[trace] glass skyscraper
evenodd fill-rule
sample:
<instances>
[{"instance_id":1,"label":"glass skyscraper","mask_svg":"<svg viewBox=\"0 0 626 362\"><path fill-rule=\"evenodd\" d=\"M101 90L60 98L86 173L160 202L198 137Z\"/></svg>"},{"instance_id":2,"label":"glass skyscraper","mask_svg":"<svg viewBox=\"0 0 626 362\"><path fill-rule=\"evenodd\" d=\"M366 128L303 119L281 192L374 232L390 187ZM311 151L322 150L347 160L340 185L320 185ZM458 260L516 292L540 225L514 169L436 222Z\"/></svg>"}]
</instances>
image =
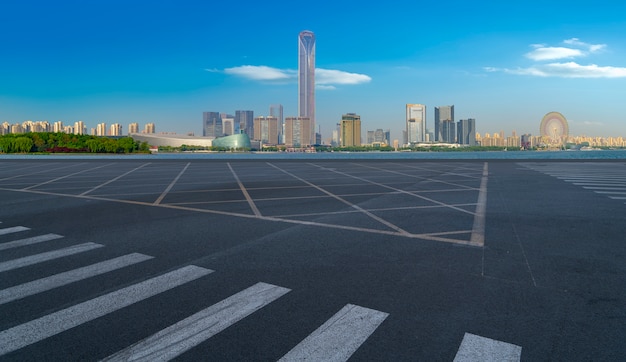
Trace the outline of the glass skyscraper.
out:
<instances>
[{"instance_id":1,"label":"glass skyscraper","mask_svg":"<svg viewBox=\"0 0 626 362\"><path fill-rule=\"evenodd\" d=\"M306 117L310 119L310 126L311 132L309 144L313 144L315 140L315 61L315 36L313 32L307 30L300 32L298 40L298 86L299 90L298 107L299 117Z\"/></svg>"},{"instance_id":2,"label":"glass skyscraper","mask_svg":"<svg viewBox=\"0 0 626 362\"><path fill-rule=\"evenodd\" d=\"M406 104L406 121L407 143L412 144L425 142L426 138L425 136L426 130L426 106L421 104Z\"/></svg>"},{"instance_id":3,"label":"glass skyscraper","mask_svg":"<svg viewBox=\"0 0 626 362\"><path fill-rule=\"evenodd\" d=\"M435 107L434 124L435 122L435 137L434 141L439 142L454 143L456 137L455 133L454 112L454 104L449 106L445 106Z\"/></svg>"}]
</instances>

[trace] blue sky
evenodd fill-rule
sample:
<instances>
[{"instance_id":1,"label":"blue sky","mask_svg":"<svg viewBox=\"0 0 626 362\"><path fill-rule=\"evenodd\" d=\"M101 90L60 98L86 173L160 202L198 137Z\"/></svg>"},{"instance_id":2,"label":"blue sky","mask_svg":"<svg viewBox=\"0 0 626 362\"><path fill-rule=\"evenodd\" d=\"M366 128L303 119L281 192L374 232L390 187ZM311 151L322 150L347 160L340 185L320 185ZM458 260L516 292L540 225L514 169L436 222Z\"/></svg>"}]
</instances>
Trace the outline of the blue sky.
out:
<instances>
[{"instance_id":1,"label":"blue sky","mask_svg":"<svg viewBox=\"0 0 626 362\"><path fill-rule=\"evenodd\" d=\"M571 134L594 136L626 136L626 4L613 1L599 0L592 2L548 1L419 2L405 1L372 4L359 1L273 2L245 1L216 3L212 1L120 1L116 0L52 1L7 0L0 3L0 121L21 122L27 119L72 122L83 119L90 128L101 122L121 124L155 122L158 132L194 133L201 135L202 111L215 111L234 114L235 110L253 110L256 116L269 114L269 104L283 103L285 116L297 114L297 33L308 29L316 34L316 118L326 139L343 113L353 112L361 115L363 131L389 127L393 138L399 139L404 125L405 103L421 103L427 106L427 127L433 129L434 106L454 104L456 119L476 118L478 133L510 132L538 134L541 117L551 111L561 112L568 120Z\"/></svg>"}]
</instances>

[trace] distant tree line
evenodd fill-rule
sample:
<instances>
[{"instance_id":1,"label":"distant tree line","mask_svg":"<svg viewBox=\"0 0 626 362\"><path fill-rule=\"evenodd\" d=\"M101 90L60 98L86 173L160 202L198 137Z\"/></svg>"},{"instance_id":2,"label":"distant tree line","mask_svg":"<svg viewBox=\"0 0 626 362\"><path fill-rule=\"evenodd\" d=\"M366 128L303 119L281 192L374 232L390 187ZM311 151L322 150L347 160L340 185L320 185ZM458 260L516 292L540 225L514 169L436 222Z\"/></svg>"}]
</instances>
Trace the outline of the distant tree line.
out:
<instances>
[{"instance_id":1,"label":"distant tree line","mask_svg":"<svg viewBox=\"0 0 626 362\"><path fill-rule=\"evenodd\" d=\"M130 137L115 138L86 135L80 135L61 133L50 133L46 132L40 133L32 132L34 133L10 134L0 136L0 153L107 153L145 153L149 152L149 145L145 142L140 142L136 141Z\"/></svg>"}]
</instances>

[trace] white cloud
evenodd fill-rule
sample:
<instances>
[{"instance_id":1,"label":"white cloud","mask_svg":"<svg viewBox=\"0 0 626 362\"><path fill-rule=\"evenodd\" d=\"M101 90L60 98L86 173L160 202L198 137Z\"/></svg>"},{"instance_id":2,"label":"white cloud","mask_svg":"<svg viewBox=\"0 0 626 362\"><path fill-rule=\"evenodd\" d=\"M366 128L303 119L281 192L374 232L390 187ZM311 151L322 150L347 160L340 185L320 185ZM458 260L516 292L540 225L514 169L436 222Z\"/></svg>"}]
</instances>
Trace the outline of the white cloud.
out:
<instances>
[{"instance_id":1,"label":"white cloud","mask_svg":"<svg viewBox=\"0 0 626 362\"><path fill-rule=\"evenodd\" d=\"M329 85L322 85L316 84L316 89L319 90L335 90L336 88L335 86Z\"/></svg>"},{"instance_id":2,"label":"white cloud","mask_svg":"<svg viewBox=\"0 0 626 362\"><path fill-rule=\"evenodd\" d=\"M563 43L570 45L586 48L589 52L593 53L597 52L606 48L606 44L591 44L580 41L578 38L572 38L570 39L564 40Z\"/></svg>"},{"instance_id":3,"label":"white cloud","mask_svg":"<svg viewBox=\"0 0 626 362\"><path fill-rule=\"evenodd\" d=\"M561 59L568 58L572 58L577 57L585 55L581 50L577 49L561 47L537 47L532 51L525 54L526 57L536 61Z\"/></svg>"},{"instance_id":4,"label":"white cloud","mask_svg":"<svg viewBox=\"0 0 626 362\"><path fill-rule=\"evenodd\" d=\"M316 84L322 85L335 84L357 84L366 83L371 81L371 77L363 74L353 73L346 72L337 70L331 70L316 68L315 71L315 78Z\"/></svg>"},{"instance_id":5,"label":"white cloud","mask_svg":"<svg viewBox=\"0 0 626 362\"><path fill-rule=\"evenodd\" d=\"M281 69L264 66L243 65L241 66L224 69L224 73L256 81L284 81L297 80L297 71L288 69ZM371 77L363 74L345 72L345 71L316 68L315 75L316 88L322 90L335 89L334 85L351 85L371 82ZM213 70L206 69L208 72Z\"/></svg>"},{"instance_id":6,"label":"white cloud","mask_svg":"<svg viewBox=\"0 0 626 362\"><path fill-rule=\"evenodd\" d=\"M626 77L626 67L599 66L594 64L588 65L581 65L574 62L568 62L566 63L557 63L541 64L526 68L507 69L491 68L485 68L486 71L492 72L501 71L512 74L523 75L528 75L544 77L582 78L622 78Z\"/></svg>"},{"instance_id":7,"label":"white cloud","mask_svg":"<svg viewBox=\"0 0 626 362\"><path fill-rule=\"evenodd\" d=\"M287 69L281 69L264 66L243 65L241 66L224 69L224 73L252 80L261 81L283 81L293 79L297 74L295 71Z\"/></svg>"}]
</instances>

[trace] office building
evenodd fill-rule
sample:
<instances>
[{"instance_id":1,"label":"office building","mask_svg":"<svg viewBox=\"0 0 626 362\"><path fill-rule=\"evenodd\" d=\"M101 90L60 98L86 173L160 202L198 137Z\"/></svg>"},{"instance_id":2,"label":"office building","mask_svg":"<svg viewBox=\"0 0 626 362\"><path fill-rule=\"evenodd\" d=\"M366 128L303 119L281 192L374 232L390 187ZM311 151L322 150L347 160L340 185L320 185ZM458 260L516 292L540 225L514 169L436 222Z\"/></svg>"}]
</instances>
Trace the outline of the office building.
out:
<instances>
[{"instance_id":1,"label":"office building","mask_svg":"<svg viewBox=\"0 0 626 362\"><path fill-rule=\"evenodd\" d=\"M341 147L346 147L361 146L361 121L360 116L354 113L343 114L340 124L341 136Z\"/></svg>"},{"instance_id":2,"label":"office building","mask_svg":"<svg viewBox=\"0 0 626 362\"><path fill-rule=\"evenodd\" d=\"M311 120L307 117L285 117L285 145L288 147L306 147L311 145L311 136L312 132L311 128Z\"/></svg>"},{"instance_id":3,"label":"office building","mask_svg":"<svg viewBox=\"0 0 626 362\"><path fill-rule=\"evenodd\" d=\"M298 39L298 87L299 91L298 106L298 111L299 117L305 117L309 118L311 124L310 129L309 141L307 143L311 144L314 142L315 122L315 36L313 32L307 30L300 32Z\"/></svg>"},{"instance_id":4,"label":"office building","mask_svg":"<svg viewBox=\"0 0 626 362\"><path fill-rule=\"evenodd\" d=\"M454 104L449 106L445 106L435 107L434 116L434 123L435 127L434 140L435 142L454 143L456 138L456 133L454 117Z\"/></svg>"},{"instance_id":5,"label":"office building","mask_svg":"<svg viewBox=\"0 0 626 362\"><path fill-rule=\"evenodd\" d=\"M476 140L476 128L475 119L469 119L461 120L457 122L457 143L464 145L475 146L477 145Z\"/></svg>"},{"instance_id":6,"label":"office building","mask_svg":"<svg viewBox=\"0 0 626 362\"><path fill-rule=\"evenodd\" d=\"M283 110L283 106L280 104L271 104L269 110L269 115L272 117L276 117L278 121L278 127L279 139L278 143L280 144L284 143L284 125Z\"/></svg>"},{"instance_id":7,"label":"office building","mask_svg":"<svg viewBox=\"0 0 626 362\"><path fill-rule=\"evenodd\" d=\"M219 112L203 112L203 136L206 137L215 138L221 136L223 132L222 121Z\"/></svg>"},{"instance_id":8,"label":"office building","mask_svg":"<svg viewBox=\"0 0 626 362\"><path fill-rule=\"evenodd\" d=\"M261 116L254 118L254 135L253 139L261 142L261 144L269 144L274 145L278 144L278 117L269 116L265 117Z\"/></svg>"},{"instance_id":9,"label":"office building","mask_svg":"<svg viewBox=\"0 0 626 362\"><path fill-rule=\"evenodd\" d=\"M235 113L235 133L240 133L242 132L247 134L251 138L254 134L253 124L254 116L254 112L250 110L237 110Z\"/></svg>"},{"instance_id":10,"label":"office building","mask_svg":"<svg viewBox=\"0 0 626 362\"><path fill-rule=\"evenodd\" d=\"M426 138L426 106L421 104L406 104L406 120L407 144L412 144L421 143L425 142Z\"/></svg>"}]
</instances>

